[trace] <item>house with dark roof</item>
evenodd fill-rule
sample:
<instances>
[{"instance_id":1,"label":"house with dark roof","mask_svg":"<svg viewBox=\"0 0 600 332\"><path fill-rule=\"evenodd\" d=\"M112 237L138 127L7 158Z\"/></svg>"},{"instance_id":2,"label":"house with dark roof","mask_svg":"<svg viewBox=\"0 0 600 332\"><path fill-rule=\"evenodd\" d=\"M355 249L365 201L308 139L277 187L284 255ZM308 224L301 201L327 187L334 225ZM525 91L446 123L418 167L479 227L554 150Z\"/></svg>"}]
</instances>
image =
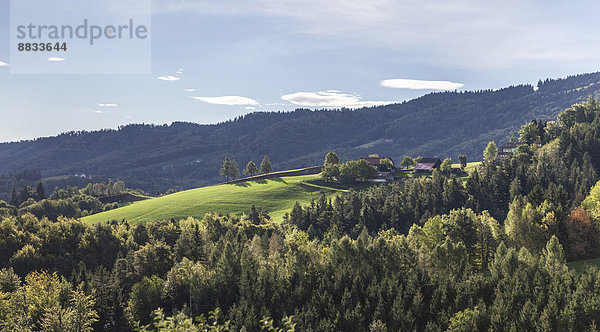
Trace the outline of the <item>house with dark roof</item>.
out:
<instances>
[{"instance_id":1,"label":"house with dark roof","mask_svg":"<svg viewBox=\"0 0 600 332\"><path fill-rule=\"evenodd\" d=\"M502 151L497 153L497 159L500 160L509 158L512 154L512 152L504 152Z\"/></svg>"},{"instance_id":2,"label":"house with dark roof","mask_svg":"<svg viewBox=\"0 0 600 332\"><path fill-rule=\"evenodd\" d=\"M517 148L521 145L525 145L527 143L519 142L507 142L502 145L500 149L499 154L500 156L500 153L509 154L507 153L512 153L516 152Z\"/></svg>"},{"instance_id":3,"label":"house with dark roof","mask_svg":"<svg viewBox=\"0 0 600 332\"><path fill-rule=\"evenodd\" d=\"M441 160L438 158L422 158L417 164L414 168L415 173L416 172L431 172L435 169L439 168L441 164Z\"/></svg>"},{"instance_id":4,"label":"house with dark roof","mask_svg":"<svg viewBox=\"0 0 600 332\"><path fill-rule=\"evenodd\" d=\"M499 150L497 155L497 159L500 160L509 158L512 154L516 152L519 146L525 145L529 145L527 143L523 142L507 142L502 145ZM541 142L539 141L538 141L531 143L536 145L539 147L541 146Z\"/></svg>"},{"instance_id":5,"label":"house with dark roof","mask_svg":"<svg viewBox=\"0 0 600 332\"><path fill-rule=\"evenodd\" d=\"M370 157L361 157L360 160L364 160L368 162L370 165L374 166L379 170L377 171L383 172L390 171L388 168L388 164L384 163L384 160L389 160L391 163L393 168L394 167L394 163L391 157L390 157L368 156Z\"/></svg>"}]
</instances>

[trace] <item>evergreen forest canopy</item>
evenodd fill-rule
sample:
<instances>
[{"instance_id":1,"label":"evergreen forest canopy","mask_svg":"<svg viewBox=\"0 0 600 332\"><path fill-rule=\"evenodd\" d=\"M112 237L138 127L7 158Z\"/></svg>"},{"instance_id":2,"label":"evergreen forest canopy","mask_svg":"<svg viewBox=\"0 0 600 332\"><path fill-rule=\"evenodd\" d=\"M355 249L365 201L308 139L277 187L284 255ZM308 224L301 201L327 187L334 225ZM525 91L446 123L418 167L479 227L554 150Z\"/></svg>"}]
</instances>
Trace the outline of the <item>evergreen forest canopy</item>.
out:
<instances>
[{"instance_id":1,"label":"evergreen forest canopy","mask_svg":"<svg viewBox=\"0 0 600 332\"><path fill-rule=\"evenodd\" d=\"M126 331L218 330L385 331L489 331L596 331L600 312L600 270L593 267L580 272L566 266L566 261L600 257L600 103L593 98L562 111L554 121L531 121L522 127L518 137L524 143L509 157L497 161L491 147L486 149L483 164L463 183L454 175L445 176L436 171L431 178L421 178L399 184L381 184L361 192L351 191L328 200L324 195L307 206L297 205L280 225L269 221L268 214L258 213L254 207L243 217L209 214L201 219L170 220L134 225L124 222L86 224L74 218L38 216L5 203L0 228L0 326L5 330L83 331L90 330Z\"/></svg>"},{"instance_id":2,"label":"evergreen forest canopy","mask_svg":"<svg viewBox=\"0 0 600 332\"><path fill-rule=\"evenodd\" d=\"M16 174L28 170L37 171L44 179L47 188L54 188L56 176L72 176L59 183L63 189L68 185L85 186L90 179L74 178L73 174L83 174L106 181L110 178L123 180L130 186L154 194L158 191L162 193L171 188L185 189L218 182L220 164L227 155L242 167L251 160L260 161L263 156L268 154L275 170L293 169L321 164L322 156L329 151L336 151L343 161L354 160L373 152L390 157L399 162L402 156L407 155L457 159L458 154L466 154L470 161L480 160L481 152L489 141L494 140L500 144L523 124L532 119L552 119L561 111L575 103L585 101L589 95L600 96L600 72L553 80L540 81L535 88L530 85L520 85L494 91L451 92L433 93L404 103L354 110L312 110L301 109L291 112L256 112L217 125L203 125L179 122L168 125L132 124L113 130L69 132L58 136L27 141L0 144L0 184L0 199L7 200L13 187L38 184L16 179Z\"/></svg>"}]
</instances>

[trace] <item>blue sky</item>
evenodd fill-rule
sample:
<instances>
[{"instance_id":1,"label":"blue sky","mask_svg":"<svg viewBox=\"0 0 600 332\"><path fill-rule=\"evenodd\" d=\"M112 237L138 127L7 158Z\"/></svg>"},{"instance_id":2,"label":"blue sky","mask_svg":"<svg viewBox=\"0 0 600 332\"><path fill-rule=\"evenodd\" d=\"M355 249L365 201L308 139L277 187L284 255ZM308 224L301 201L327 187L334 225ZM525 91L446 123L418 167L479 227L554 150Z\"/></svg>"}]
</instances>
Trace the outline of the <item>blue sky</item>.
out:
<instances>
[{"instance_id":1,"label":"blue sky","mask_svg":"<svg viewBox=\"0 0 600 332\"><path fill-rule=\"evenodd\" d=\"M129 123L169 123L175 121L214 123L256 110L292 110L298 107L356 107L403 101L440 89L476 90L498 88L513 84L536 83L539 78L558 77L599 70L600 54L596 14L600 8L598 1L578 1L577 5L566 1L358 1L340 0L318 1L284 0L234 1L153 0L152 5L152 73L145 75L10 75L9 0L0 0L0 63L0 96L2 116L0 123L0 142L53 135L64 131L112 128Z\"/></svg>"}]
</instances>

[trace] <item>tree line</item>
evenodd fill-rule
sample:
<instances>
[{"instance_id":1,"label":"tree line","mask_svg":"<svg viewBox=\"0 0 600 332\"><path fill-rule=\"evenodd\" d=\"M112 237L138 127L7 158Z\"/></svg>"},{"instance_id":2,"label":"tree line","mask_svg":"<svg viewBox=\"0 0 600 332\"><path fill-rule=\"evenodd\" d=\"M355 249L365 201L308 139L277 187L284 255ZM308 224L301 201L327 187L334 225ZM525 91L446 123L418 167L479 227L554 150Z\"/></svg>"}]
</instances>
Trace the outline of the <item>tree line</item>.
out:
<instances>
[{"instance_id":1,"label":"tree line","mask_svg":"<svg viewBox=\"0 0 600 332\"><path fill-rule=\"evenodd\" d=\"M220 176L225 178L227 183L230 181L240 177L240 173L238 165L236 161L226 157L220 169L219 174ZM261 173L268 174L273 171L272 165L268 156L265 155L261 163L259 169L256 165L252 160L248 162L243 172L245 174L249 176L253 176Z\"/></svg>"},{"instance_id":2,"label":"tree line","mask_svg":"<svg viewBox=\"0 0 600 332\"><path fill-rule=\"evenodd\" d=\"M191 219L134 225L120 222L89 225L73 219L51 222L28 215L2 219L0 238L5 244L0 254L0 325L3 329L79 331L96 330L121 331L166 331L176 326L199 330L208 322L226 330L260 330L263 325L287 330L360 330L383 331L394 330L461 331L484 330L594 330L598 314L596 290L600 287L600 273L596 268L577 273L567 267L563 247L555 235L536 250L523 247L488 213L478 214L469 209L460 209L430 219L421 226L413 225L406 236L391 228L371 235L365 228L354 238L332 228L319 240L289 223L251 222L248 218L208 215L201 220Z\"/></svg>"}]
</instances>

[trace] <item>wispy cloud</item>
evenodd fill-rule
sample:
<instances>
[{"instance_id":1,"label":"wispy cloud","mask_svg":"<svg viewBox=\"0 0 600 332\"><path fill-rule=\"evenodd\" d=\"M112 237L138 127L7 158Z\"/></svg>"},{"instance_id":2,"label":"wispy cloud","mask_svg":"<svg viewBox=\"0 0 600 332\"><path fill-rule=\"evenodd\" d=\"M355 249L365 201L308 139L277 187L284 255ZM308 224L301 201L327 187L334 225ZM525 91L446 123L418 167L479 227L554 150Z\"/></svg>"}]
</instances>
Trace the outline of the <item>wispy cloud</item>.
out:
<instances>
[{"instance_id":1,"label":"wispy cloud","mask_svg":"<svg viewBox=\"0 0 600 332\"><path fill-rule=\"evenodd\" d=\"M55 62L59 62L67 60L65 58L55 57L50 57L49 59L48 57L48 61Z\"/></svg>"},{"instance_id":2,"label":"wispy cloud","mask_svg":"<svg viewBox=\"0 0 600 332\"><path fill-rule=\"evenodd\" d=\"M248 106L244 108L247 110L254 110L257 108L252 106Z\"/></svg>"},{"instance_id":3,"label":"wispy cloud","mask_svg":"<svg viewBox=\"0 0 600 332\"><path fill-rule=\"evenodd\" d=\"M184 91L189 92L195 92L196 90L197 89L189 88L191 89L187 89Z\"/></svg>"},{"instance_id":4,"label":"wispy cloud","mask_svg":"<svg viewBox=\"0 0 600 332\"><path fill-rule=\"evenodd\" d=\"M401 89L420 90L453 90L462 88L465 84L448 81L431 81L423 80L401 79L389 79L381 81L380 85L384 87Z\"/></svg>"},{"instance_id":5,"label":"wispy cloud","mask_svg":"<svg viewBox=\"0 0 600 332\"><path fill-rule=\"evenodd\" d=\"M8 66L8 63L7 63L0 61L0 67L7 66Z\"/></svg>"},{"instance_id":6,"label":"wispy cloud","mask_svg":"<svg viewBox=\"0 0 600 332\"><path fill-rule=\"evenodd\" d=\"M336 90L328 90L330 91L308 92L298 92L282 96L281 99L296 105L315 107L338 107L357 108L382 105L396 103L393 101L363 101L359 96L335 91Z\"/></svg>"},{"instance_id":7,"label":"wispy cloud","mask_svg":"<svg viewBox=\"0 0 600 332\"><path fill-rule=\"evenodd\" d=\"M183 69L179 69L176 73L177 74L183 74Z\"/></svg>"},{"instance_id":8,"label":"wispy cloud","mask_svg":"<svg viewBox=\"0 0 600 332\"><path fill-rule=\"evenodd\" d=\"M157 79L165 81L177 81L181 78L169 75L168 75L166 76L161 76L157 77Z\"/></svg>"},{"instance_id":9,"label":"wispy cloud","mask_svg":"<svg viewBox=\"0 0 600 332\"><path fill-rule=\"evenodd\" d=\"M105 112L98 110L96 110L95 113L99 114L103 114Z\"/></svg>"},{"instance_id":10,"label":"wispy cloud","mask_svg":"<svg viewBox=\"0 0 600 332\"><path fill-rule=\"evenodd\" d=\"M102 107L118 107L118 104L110 103L98 103L97 106Z\"/></svg>"},{"instance_id":11,"label":"wispy cloud","mask_svg":"<svg viewBox=\"0 0 600 332\"><path fill-rule=\"evenodd\" d=\"M250 105L256 105L260 104L257 101L250 98L239 96L221 96L219 97L192 97L196 100L201 101L212 104L225 105L237 106Z\"/></svg>"},{"instance_id":12,"label":"wispy cloud","mask_svg":"<svg viewBox=\"0 0 600 332\"><path fill-rule=\"evenodd\" d=\"M258 17L262 20L273 18L278 21L278 30L304 35L315 35L319 38L310 38L310 45L300 45L307 47L319 47L327 49L363 45L390 50L391 56L395 50L411 57L414 62L473 69L501 69L535 65L553 68L561 64L571 64L579 59L589 61L592 67L600 54L600 44L587 42L596 39L592 13L597 11L600 6L597 1L586 0L582 3L589 10L584 13L565 1L549 1L541 11L538 1L521 1L517 0L493 1L459 0L455 1L379 0L362 1L334 0L327 1L297 0L214 1L210 0L181 1L154 0L153 7L156 12L182 12L195 11L208 16ZM281 33L282 39L271 38L264 43L287 49L299 44L297 40L288 38L289 34ZM552 19L559 14L560 20Z\"/></svg>"}]
</instances>

